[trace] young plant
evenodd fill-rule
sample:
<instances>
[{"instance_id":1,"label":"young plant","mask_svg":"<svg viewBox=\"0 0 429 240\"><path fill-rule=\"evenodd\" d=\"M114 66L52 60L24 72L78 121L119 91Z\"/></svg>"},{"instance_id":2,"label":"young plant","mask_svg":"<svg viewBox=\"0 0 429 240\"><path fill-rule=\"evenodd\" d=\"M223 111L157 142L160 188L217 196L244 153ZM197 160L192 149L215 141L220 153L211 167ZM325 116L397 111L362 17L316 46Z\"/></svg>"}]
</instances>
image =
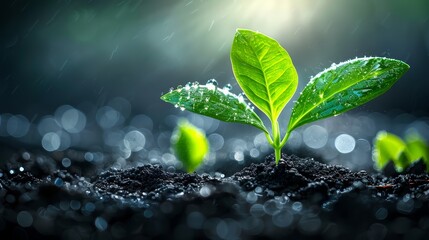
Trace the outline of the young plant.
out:
<instances>
[{"instance_id":1,"label":"young plant","mask_svg":"<svg viewBox=\"0 0 429 240\"><path fill-rule=\"evenodd\" d=\"M233 72L239 85L249 100L267 116L271 123L271 133L265 126L259 117L245 101L242 94L236 95L230 92L231 86L227 85L223 88L218 88L216 80L209 80L206 85L193 84L189 83L184 87L180 86L161 97L161 99L174 105L182 110L186 110L228 122L234 122L248 124L258 128L264 132L270 145L274 148L276 163L281 159L281 150L293 130L305 124L321 119L340 114L363 104L386 92L410 67L402 61L387 58L373 57L358 58L333 65L313 77L301 93L293 108L286 132L282 137L278 120L283 109L295 93L298 85L298 74L288 53L273 39L260 33L243 29L238 29L233 42L231 52L231 60Z\"/></svg>"},{"instance_id":2,"label":"young plant","mask_svg":"<svg viewBox=\"0 0 429 240\"><path fill-rule=\"evenodd\" d=\"M401 172L407 168L413 163L419 160L423 160L426 166L426 171L429 172L429 147L425 141L421 136L416 133L411 134L406 137L405 141L393 134L385 131L380 131L377 135L374 141L373 155L373 159L375 163L375 167L379 170L382 170L391 160L394 165L397 172Z\"/></svg>"},{"instance_id":3,"label":"young plant","mask_svg":"<svg viewBox=\"0 0 429 240\"><path fill-rule=\"evenodd\" d=\"M177 157L182 163L187 172L193 172L203 161L205 157L209 151L209 144L204 132L185 120L181 120L173 133L171 140L172 145L175 153Z\"/></svg>"}]
</instances>

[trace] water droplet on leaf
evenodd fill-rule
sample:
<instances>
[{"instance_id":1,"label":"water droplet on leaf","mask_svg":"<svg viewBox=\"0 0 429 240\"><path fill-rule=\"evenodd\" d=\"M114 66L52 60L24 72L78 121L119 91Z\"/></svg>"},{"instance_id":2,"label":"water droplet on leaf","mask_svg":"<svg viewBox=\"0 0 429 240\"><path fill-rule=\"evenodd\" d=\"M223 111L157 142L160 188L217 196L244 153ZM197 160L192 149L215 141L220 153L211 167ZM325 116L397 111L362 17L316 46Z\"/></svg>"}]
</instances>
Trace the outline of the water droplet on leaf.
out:
<instances>
[{"instance_id":1,"label":"water droplet on leaf","mask_svg":"<svg viewBox=\"0 0 429 240\"><path fill-rule=\"evenodd\" d=\"M232 85L230 84L226 84L223 88L224 90L229 91L232 89Z\"/></svg>"},{"instance_id":2,"label":"water droplet on leaf","mask_svg":"<svg viewBox=\"0 0 429 240\"><path fill-rule=\"evenodd\" d=\"M185 89L188 90L190 89L192 84L190 83L192 82L188 82L185 86Z\"/></svg>"},{"instance_id":3,"label":"water droplet on leaf","mask_svg":"<svg viewBox=\"0 0 429 240\"><path fill-rule=\"evenodd\" d=\"M244 102L244 97L242 93L241 92L238 96L238 101L240 102Z\"/></svg>"},{"instance_id":4,"label":"water droplet on leaf","mask_svg":"<svg viewBox=\"0 0 429 240\"><path fill-rule=\"evenodd\" d=\"M207 81L207 85L210 85L211 84L215 86L218 86L218 82L214 79L210 79Z\"/></svg>"}]
</instances>

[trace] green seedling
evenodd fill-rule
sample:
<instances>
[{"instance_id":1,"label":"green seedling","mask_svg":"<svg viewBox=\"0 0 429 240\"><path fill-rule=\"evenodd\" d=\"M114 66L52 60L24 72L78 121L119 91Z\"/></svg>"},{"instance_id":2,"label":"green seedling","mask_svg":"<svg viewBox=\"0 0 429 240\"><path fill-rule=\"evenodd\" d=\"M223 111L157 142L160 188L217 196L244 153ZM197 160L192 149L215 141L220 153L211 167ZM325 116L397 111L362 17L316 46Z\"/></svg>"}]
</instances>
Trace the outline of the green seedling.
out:
<instances>
[{"instance_id":1,"label":"green seedling","mask_svg":"<svg viewBox=\"0 0 429 240\"><path fill-rule=\"evenodd\" d=\"M240 29L236 32L231 51L231 60L233 72L238 83L244 93L237 95L230 92L231 88L229 84L221 89L215 80L210 80L204 85L187 83L184 87L179 86L160 98L178 108L214 118L222 121L249 124L263 131L270 145L274 148L276 163L281 159L281 150L293 130L305 124L340 114L363 104L386 92L409 68L407 64L399 60L377 57L370 57L358 58L333 65L313 77L301 93L294 106L285 135L281 136L278 118L282 111L294 94L298 85L298 74L287 51L277 42L273 39L260 33L249 30ZM244 95L267 116L271 123L271 132L267 129L260 118L254 111L253 107L244 100Z\"/></svg>"},{"instance_id":2,"label":"green seedling","mask_svg":"<svg viewBox=\"0 0 429 240\"><path fill-rule=\"evenodd\" d=\"M187 172L193 172L203 161L205 157L209 151L209 144L204 132L185 120L181 120L173 133L171 140L172 145L175 153L177 157L182 163Z\"/></svg>"},{"instance_id":3,"label":"green seedling","mask_svg":"<svg viewBox=\"0 0 429 240\"><path fill-rule=\"evenodd\" d=\"M391 160L394 165L397 172L401 172L407 168L413 163L419 160L423 160L425 163L427 168L426 171L429 172L429 147L425 141L421 136L416 133L411 134L406 137L405 141L393 134L385 131L380 131L377 135L374 141L373 156L373 161L374 159L376 169L381 170L386 167L386 166Z\"/></svg>"}]
</instances>

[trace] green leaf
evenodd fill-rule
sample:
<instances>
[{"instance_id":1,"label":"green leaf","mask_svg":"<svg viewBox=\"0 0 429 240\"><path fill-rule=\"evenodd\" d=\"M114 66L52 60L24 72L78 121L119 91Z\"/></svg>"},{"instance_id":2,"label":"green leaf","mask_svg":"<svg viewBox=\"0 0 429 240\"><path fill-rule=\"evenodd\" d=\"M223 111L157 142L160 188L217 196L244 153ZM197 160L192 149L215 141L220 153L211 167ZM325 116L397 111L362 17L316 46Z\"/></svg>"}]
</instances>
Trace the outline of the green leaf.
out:
<instances>
[{"instance_id":1,"label":"green leaf","mask_svg":"<svg viewBox=\"0 0 429 240\"><path fill-rule=\"evenodd\" d=\"M376 57L368 57L366 58L359 58L341 63L337 65L333 65L329 68L313 77L302 92L293 109L288 128L288 133L296 128L310 122L340 114L363 104L371 100L384 93L409 69L409 65L401 61L392 59Z\"/></svg>"},{"instance_id":2,"label":"green leaf","mask_svg":"<svg viewBox=\"0 0 429 240\"><path fill-rule=\"evenodd\" d=\"M411 161L413 161L418 160L422 158L427 161L428 159L429 161L429 151L428 146L426 142L419 134L415 133L411 134L406 137L406 142L407 148L409 152L409 157Z\"/></svg>"},{"instance_id":3,"label":"green leaf","mask_svg":"<svg viewBox=\"0 0 429 240\"><path fill-rule=\"evenodd\" d=\"M273 121L276 121L281 112L296 90L298 82L298 76L289 54L275 40L260 33L254 32L250 30L238 29L233 42L231 53L231 59L233 71L237 81L249 100L253 103Z\"/></svg>"},{"instance_id":4,"label":"green leaf","mask_svg":"<svg viewBox=\"0 0 429 240\"><path fill-rule=\"evenodd\" d=\"M399 172L403 170L409 166L409 162L406 156L406 144L397 136L393 134L384 131L380 131L377 135L375 139L373 153L373 159L375 163L376 168L380 170L386 166L389 161L393 161L396 169Z\"/></svg>"},{"instance_id":5,"label":"green leaf","mask_svg":"<svg viewBox=\"0 0 429 240\"><path fill-rule=\"evenodd\" d=\"M247 105L242 96L238 96L232 93L226 88L219 88L214 84L200 85L197 83L192 84L188 83L185 87L179 87L162 96L161 99L174 105L178 108L214 118L222 121L248 124L256 127L266 132L267 131L261 120L248 104Z\"/></svg>"},{"instance_id":6,"label":"green leaf","mask_svg":"<svg viewBox=\"0 0 429 240\"><path fill-rule=\"evenodd\" d=\"M412 133L412 134L406 136L406 142L408 155L411 162L417 161L421 159L424 161L427 167L427 171L429 171L429 148L426 142L420 135L416 133Z\"/></svg>"},{"instance_id":7,"label":"green leaf","mask_svg":"<svg viewBox=\"0 0 429 240\"><path fill-rule=\"evenodd\" d=\"M203 131L197 128L193 125L186 121L179 121L178 126L172 136L171 142L172 142L175 153L178 158L183 164L187 171L188 172L193 172L203 161L205 157L209 150L209 144L207 139Z\"/></svg>"}]
</instances>

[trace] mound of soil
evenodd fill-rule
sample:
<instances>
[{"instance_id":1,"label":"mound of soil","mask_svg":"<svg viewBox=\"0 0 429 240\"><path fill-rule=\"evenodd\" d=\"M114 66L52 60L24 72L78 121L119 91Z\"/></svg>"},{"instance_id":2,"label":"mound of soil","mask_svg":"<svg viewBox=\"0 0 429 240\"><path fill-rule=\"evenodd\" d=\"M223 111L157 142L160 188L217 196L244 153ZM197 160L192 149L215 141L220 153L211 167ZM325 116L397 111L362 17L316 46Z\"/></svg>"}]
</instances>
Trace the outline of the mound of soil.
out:
<instances>
[{"instance_id":1,"label":"mound of soil","mask_svg":"<svg viewBox=\"0 0 429 240\"><path fill-rule=\"evenodd\" d=\"M246 239L261 238L280 239L288 237L295 239L427 239L429 232L429 176L425 174L407 174L396 176L371 175L364 171L354 172L344 167L327 165L308 158L285 155L276 167L272 156L268 156L265 162L251 165L227 178L204 175L167 172L160 167L150 165L122 170L109 170L88 179L65 171L56 170L46 175L32 173L31 168L25 171L5 169L0 173L0 229L2 236L11 236L15 239L124 239L156 238L161 239Z\"/></svg>"},{"instance_id":2,"label":"mound of soil","mask_svg":"<svg viewBox=\"0 0 429 240\"><path fill-rule=\"evenodd\" d=\"M104 172L97 176L93 182L93 184L98 193L107 196L115 195L122 198L131 198L135 197L147 200L155 200L159 201L176 198L185 198L190 199L199 196L199 191L202 185L209 184L217 184L221 182L206 175L200 176L196 174L176 173L172 173L166 172L159 166L146 165L144 166L123 170L111 170Z\"/></svg>"}]
</instances>

